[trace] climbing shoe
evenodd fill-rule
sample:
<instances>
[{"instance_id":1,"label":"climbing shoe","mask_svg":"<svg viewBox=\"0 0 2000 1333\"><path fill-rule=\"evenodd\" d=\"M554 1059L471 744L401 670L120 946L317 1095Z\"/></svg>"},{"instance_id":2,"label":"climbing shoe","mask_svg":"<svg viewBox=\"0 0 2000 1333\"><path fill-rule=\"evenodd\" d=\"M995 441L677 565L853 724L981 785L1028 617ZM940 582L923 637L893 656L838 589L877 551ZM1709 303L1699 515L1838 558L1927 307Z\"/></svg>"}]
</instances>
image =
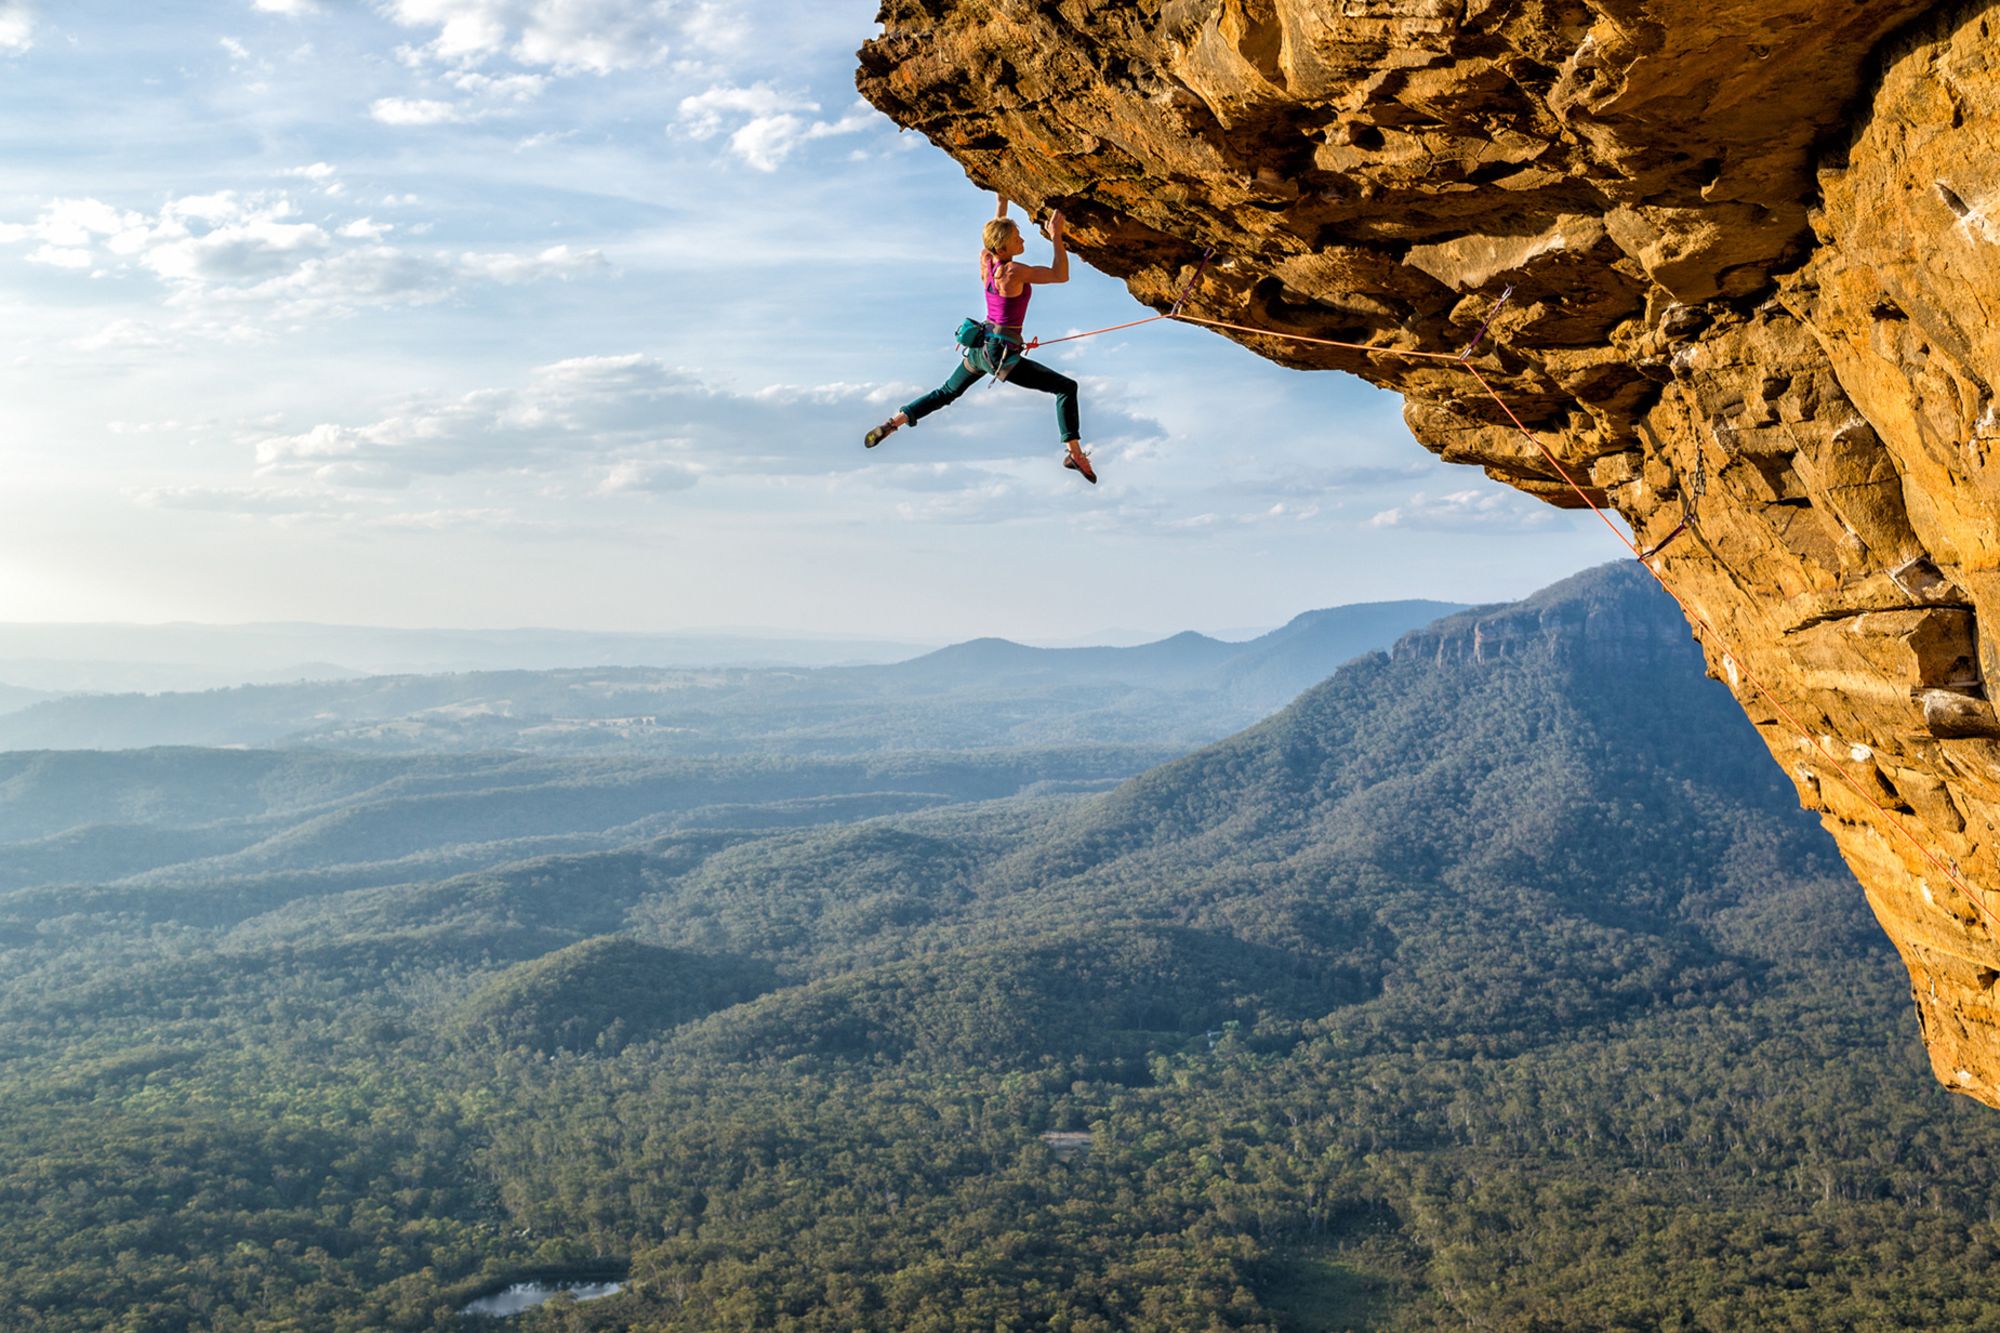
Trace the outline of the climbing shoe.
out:
<instances>
[{"instance_id":1,"label":"climbing shoe","mask_svg":"<svg viewBox=\"0 0 2000 1333\"><path fill-rule=\"evenodd\" d=\"M1079 441L1068 441L1066 454L1063 464L1065 468L1077 471L1091 484L1096 484L1097 478L1088 457L1084 452Z\"/></svg>"}]
</instances>

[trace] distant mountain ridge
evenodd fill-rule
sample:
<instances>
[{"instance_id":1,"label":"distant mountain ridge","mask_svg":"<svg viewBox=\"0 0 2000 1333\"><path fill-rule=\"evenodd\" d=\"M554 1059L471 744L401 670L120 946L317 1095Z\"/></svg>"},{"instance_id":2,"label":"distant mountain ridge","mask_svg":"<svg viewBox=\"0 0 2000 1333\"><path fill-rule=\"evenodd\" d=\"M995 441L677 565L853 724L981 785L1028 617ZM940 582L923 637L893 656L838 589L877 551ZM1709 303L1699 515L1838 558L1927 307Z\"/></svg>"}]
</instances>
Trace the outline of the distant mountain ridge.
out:
<instances>
[{"instance_id":1,"label":"distant mountain ridge","mask_svg":"<svg viewBox=\"0 0 2000 1333\"><path fill-rule=\"evenodd\" d=\"M1358 654L1385 649L1404 632L1461 609L1460 604L1413 600L1352 605L1305 613L1279 629L1239 644L1189 632L1131 647L1039 648L997 638L975 639L890 665L771 669L602 666L363 678L158 695L110 694L47 700L0 716L0 750L317 746L402 753L520 750L599 753L622 750L690 756L754 751L822 755L880 750L1097 743L1155 746L1203 744L1262 717Z\"/></svg>"},{"instance_id":2,"label":"distant mountain ridge","mask_svg":"<svg viewBox=\"0 0 2000 1333\"><path fill-rule=\"evenodd\" d=\"M1245 642L1226 642L1191 630L1137 646L1040 648L997 637L971 639L880 670L884 676L919 685L961 685L986 673L1025 672L1042 674L1056 680L1086 683L1096 678L1183 688L1257 682L1275 706L1316 682L1345 660L1383 647L1411 629L1468 609L1464 604L1418 599L1342 606L1305 612L1279 628Z\"/></svg>"},{"instance_id":3,"label":"distant mountain ridge","mask_svg":"<svg viewBox=\"0 0 2000 1333\"><path fill-rule=\"evenodd\" d=\"M0 714L22 710L39 702L56 697L53 692L21 687L0 683Z\"/></svg>"},{"instance_id":4,"label":"distant mountain ridge","mask_svg":"<svg viewBox=\"0 0 2000 1333\"><path fill-rule=\"evenodd\" d=\"M1190 630L1151 643L1121 647L1037 647L998 637L984 637L955 644L881 670L909 683L954 684L974 673L1027 670L1054 673L1120 673L1120 678L1175 678L1227 660L1241 646L1210 638Z\"/></svg>"}]
</instances>

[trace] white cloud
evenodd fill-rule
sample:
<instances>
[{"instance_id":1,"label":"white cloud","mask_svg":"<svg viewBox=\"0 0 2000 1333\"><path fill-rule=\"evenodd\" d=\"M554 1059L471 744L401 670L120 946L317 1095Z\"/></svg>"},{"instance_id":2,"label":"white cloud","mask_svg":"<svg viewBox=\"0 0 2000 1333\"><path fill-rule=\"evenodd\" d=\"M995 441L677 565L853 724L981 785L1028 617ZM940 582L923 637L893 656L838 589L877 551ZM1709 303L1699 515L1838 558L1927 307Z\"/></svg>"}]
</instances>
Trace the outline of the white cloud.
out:
<instances>
[{"instance_id":1,"label":"white cloud","mask_svg":"<svg viewBox=\"0 0 2000 1333\"><path fill-rule=\"evenodd\" d=\"M718 86L683 99L678 106L682 129L692 138L703 141L721 132L727 123L739 117L745 118L729 137L730 149L752 168L771 173L804 142L861 132L877 122L878 113L860 101L835 122L810 118L821 109L818 103L797 95L784 94L762 83L748 87Z\"/></svg>"},{"instance_id":2,"label":"white cloud","mask_svg":"<svg viewBox=\"0 0 2000 1333\"><path fill-rule=\"evenodd\" d=\"M652 65L667 56L675 6L670 0L387 0L384 12L399 25L436 33L422 50L429 58L462 68L503 56L523 65L550 68L559 73L603 73Z\"/></svg>"},{"instance_id":3,"label":"white cloud","mask_svg":"<svg viewBox=\"0 0 2000 1333\"><path fill-rule=\"evenodd\" d=\"M117 350L152 350L168 345L169 339L157 326L143 321L128 319L118 319L110 322L95 333L72 340L70 345L77 350L94 353ZM122 433L117 430L114 422L114 433Z\"/></svg>"},{"instance_id":4,"label":"white cloud","mask_svg":"<svg viewBox=\"0 0 2000 1333\"><path fill-rule=\"evenodd\" d=\"M441 508L426 511L385 514L366 520L367 526L385 530L437 533L459 531L468 531L488 536L499 535L514 537L559 535L564 525L548 519L524 517L515 510L501 507Z\"/></svg>"},{"instance_id":5,"label":"white cloud","mask_svg":"<svg viewBox=\"0 0 2000 1333\"><path fill-rule=\"evenodd\" d=\"M54 267L77 270L92 268L95 262L91 250L68 248L45 244L26 255L27 261Z\"/></svg>"},{"instance_id":6,"label":"white cloud","mask_svg":"<svg viewBox=\"0 0 2000 1333\"><path fill-rule=\"evenodd\" d=\"M380 531L425 534L465 532L512 537L545 537L561 535L564 525L541 516L530 517L504 506L458 506L434 503L434 497L419 498L415 504L431 503L431 507L398 510L390 496L341 494L316 485L232 485L192 484L125 491L132 502L149 509L227 515L288 526L303 522L349 524Z\"/></svg>"},{"instance_id":7,"label":"white cloud","mask_svg":"<svg viewBox=\"0 0 2000 1333\"><path fill-rule=\"evenodd\" d=\"M1375 514L1369 519L1370 526L1438 531L1461 531L1470 527L1481 531L1518 530L1543 527L1555 521L1552 508L1496 483L1489 489L1464 489L1435 497L1419 491L1402 504Z\"/></svg>"},{"instance_id":8,"label":"white cloud","mask_svg":"<svg viewBox=\"0 0 2000 1333\"><path fill-rule=\"evenodd\" d=\"M182 485L147 489L129 493L135 502L148 508L264 515L281 515L330 512L335 506L334 497L305 488L284 488L245 486Z\"/></svg>"},{"instance_id":9,"label":"white cloud","mask_svg":"<svg viewBox=\"0 0 2000 1333\"><path fill-rule=\"evenodd\" d=\"M87 247L106 237L119 236L145 226L146 220L142 215L117 209L98 200L58 198L47 204L34 224L0 224L0 244L35 239L60 247Z\"/></svg>"},{"instance_id":10,"label":"white cloud","mask_svg":"<svg viewBox=\"0 0 2000 1333\"><path fill-rule=\"evenodd\" d=\"M597 476L596 494L657 493L685 488L711 468L786 472L827 470L827 450L838 427L868 416L858 393L842 394L844 413L818 401L785 402L730 393L647 355L575 357L539 367L518 387L482 390L451 399L418 399L382 419L359 426L326 421L297 434L269 436L256 444L256 464L267 473L309 473L325 481L330 464L364 464L412 475L443 476L480 472L524 472L562 477ZM854 459L861 462L859 444L848 440Z\"/></svg>"},{"instance_id":11,"label":"white cloud","mask_svg":"<svg viewBox=\"0 0 2000 1333\"><path fill-rule=\"evenodd\" d=\"M1029 482L1041 460L1019 460L1000 469L951 463L921 464L905 469L909 475L897 478L898 488L915 494L896 503L895 512L906 521L967 525L986 525L1016 522L1041 516L1042 508L1029 500L1032 488Z\"/></svg>"},{"instance_id":12,"label":"white cloud","mask_svg":"<svg viewBox=\"0 0 2000 1333\"><path fill-rule=\"evenodd\" d=\"M316 162L309 165L287 169L280 174L286 177L305 179L317 183L324 183L333 177L338 170L334 165L324 162Z\"/></svg>"},{"instance_id":13,"label":"white cloud","mask_svg":"<svg viewBox=\"0 0 2000 1333\"><path fill-rule=\"evenodd\" d=\"M453 86L466 93L491 99L524 102L538 97L547 87L550 81L546 76L522 74L503 76L491 76L472 71L460 71L449 78Z\"/></svg>"},{"instance_id":14,"label":"white cloud","mask_svg":"<svg viewBox=\"0 0 2000 1333\"><path fill-rule=\"evenodd\" d=\"M704 139L712 137L724 128L725 119L733 115L757 117L800 111L817 111L818 104L797 96L779 93L766 84L761 83L750 87L718 86L683 98L678 107L684 130L691 138Z\"/></svg>"},{"instance_id":15,"label":"white cloud","mask_svg":"<svg viewBox=\"0 0 2000 1333\"><path fill-rule=\"evenodd\" d=\"M514 114L524 104L538 98L551 82L547 76L528 74L494 76L463 69L450 75L447 81L471 101L452 101L433 98L388 97L375 100L369 109L373 120L392 126L413 127L474 123L495 115Z\"/></svg>"},{"instance_id":16,"label":"white cloud","mask_svg":"<svg viewBox=\"0 0 2000 1333\"><path fill-rule=\"evenodd\" d=\"M105 423L107 431L114 436L140 436L171 432L180 432L188 429L188 423L172 418L164 420L135 422L116 420Z\"/></svg>"},{"instance_id":17,"label":"white cloud","mask_svg":"<svg viewBox=\"0 0 2000 1333\"><path fill-rule=\"evenodd\" d=\"M231 222L246 217L280 218L292 215L294 210L288 199L281 197L266 210L246 209L233 191L223 191L210 194L183 196L170 202L162 211L162 217L185 221L192 220L212 224Z\"/></svg>"},{"instance_id":18,"label":"white cloud","mask_svg":"<svg viewBox=\"0 0 2000 1333\"><path fill-rule=\"evenodd\" d=\"M315 472L315 481L324 486L355 490L381 491L399 489L408 485L411 477L406 473L373 463L330 463Z\"/></svg>"},{"instance_id":19,"label":"white cloud","mask_svg":"<svg viewBox=\"0 0 2000 1333\"><path fill-rule=\"evenodd\" d=\"M626 459L612 464L594 492L599 495L634 494L661 494L692 488L699 479L701 469L695 464L680 460L644 459Z\"/></svg>"},{"instance_id":20,"label":"white cloud","mask_svg":"<svg viewBox=\"0 0 2000 1333\"><path fill-rule=\"evenodd\" d=\"M734 5L705 0L682 20L681 28L684 38L696 46L717 53L737 53L748 47L753 39L753 26Z\"/></svg>"},{"instance_id":21,"label":"white cloud","mask_svg":"<svg viewBox=\"0 0 2000 1333\"><path fill-rule=\"evenodd\" d=\"M556 245L533 255L468 253L461 256L460 263L466 273L508 284L549 277L566 279L573 275L609 267L600 250L573 251L566 245Z\"/></svg>"},{"instance_id":22,"label":"white cloud","mask_svg":"<svg viewBox=\"0 0 2000 1333\"><path fill-rule=\"evenodd\" d=\"M253 8L257 11L295 17L301 17L317 13L318 6L315 0L253 0Z\"/></svg>"},{"instance_id":23,"label":"white cloud","mask_svg":"<svg viewBox=\"0 0 2000 1333\"><path fill-rule=\"evenodd\" d=\"M262 280L293 270L307 254L328 248L329 234L317 224L287 221L293 211L289 201L244 203L228 192L169 203L155 226L143 236L127 232L110 241L113 253L137 253L142 264L163 279L188 286L233 285Z\"/></svg>"},{"instance_id":24,"label":"white cloud","mask_svg":"<svg viewBox=\"0 0 2000 1333\"><path fill-rule=\"evenodd\" d=\"M782 160L789 154L809 128L800 118L789 115L757 117L738 130L730 139L731 149L749 165L758 170L768 172L775 171Z\"/></svg>"},{"instance_id":25,"label":"white cloud","mask_svg":"<svg viewBox=\"0 0 2000 1333\"><path fill-rule=\"evenodd\" d=\"M370 113L373 119L385 125L409 127L416 127L468 122L479 117L477 112L458 104L432 99L414 99L393 97L378 99L371 104Z\"/></svg>"},{"instance_id":26,"label":"white cloud","mask_svg":"<svg viewBox=\"0 0 2000 1333\"><path fill-rule=\"evenodd\" d=\"M374 245L307 260L264 279L207 287L201 296L211 304L246 304L267 306L280 316L291 319L350 314L361 308L431 304L451 296L453 272L428 256L406 252L388 246Z\"/></svg>"},{"instance_id":27,"label":"white cloud","mask_svg":"<svg viewBox=\"0 0 2000 1333\"><path fill-rule=\"evenodd\" d=\"M0 53L15 54L25 52L32 47L35 22L33 10L27 0L0 0Z\"/></svg>"},{"instance_id":28,"label":"white cloud","mask_svg":"<svg viewBox=\"0 0 2000 1333\"><path fill-rule=\"evenodd\" d=\"M248 62L252 60L252 54L243 43L233 37L225 36L219 39L218 44L235 60L239 62Z\"/></svg>"},{"instance_id":29,"label":"white cloud","mask_svg":"<svg viewBox=\"0 0 2000 1333\"><path fill-rule=\"evenodd\" d=\"M214 295L236 299L264 284L281 283L334 247L334 237L316 223L297 221L295 207L285 195L221 193L174 198L152 217L92 199L58 199L45 206L34 223L0 227L0 242L34 240L43 243L27 259L81 269L102 265L113 271L143 270L167 284L180 304Z\"/></svg>"},{"instance_id":30,"label":"white cloud","mask_svg":"<svg viewBox=\"0 0 2000 1333\"><path fill-rule=\"evenodd\" d=\"M0 225L0 245L32 243L27 261L77 271L149 274L168 287L168 305L209 314L255 306L283 320L349 313L362 308L429 304L448 298L464 280L513 284L551 278L567 279L609 267L601 252L558 245L537 252L464 254L402 249L382 243L394 226L363 217L326 225L300 219L297 208L285 194L223 192L174 198L151 216L92 199L58 199L46 204L32 223ZM320 164L288 173L325 181ZM251 331L240 325L228 331L235 338Z\"/></svg>"}]
</instances>

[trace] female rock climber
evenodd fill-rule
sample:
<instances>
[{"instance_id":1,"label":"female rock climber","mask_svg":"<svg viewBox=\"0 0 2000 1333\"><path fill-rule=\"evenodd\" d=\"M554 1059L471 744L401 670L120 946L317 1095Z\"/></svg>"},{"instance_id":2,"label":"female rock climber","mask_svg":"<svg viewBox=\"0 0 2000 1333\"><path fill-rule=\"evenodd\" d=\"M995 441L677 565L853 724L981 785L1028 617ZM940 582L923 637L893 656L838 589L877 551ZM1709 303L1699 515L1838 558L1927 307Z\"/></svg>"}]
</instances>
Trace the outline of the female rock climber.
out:
<instances>
[{"instance_id":1,"label":"female rock climber","mask_svg":"<svg viewBox=\"0 0 2000 1333\"><path fill-rule=\"evenodd\" d=\"M1056 414L1065 450L1064 465L1095 485L1097 478L1079 437L1078 386L1074 380L1020 354L1025 314L1036 284L1062 284L1070 278L1060 212L1051 213L1047 231L1054 248L1054 261L1047 267L1016 262L1026 248L1017 225L1008 216L1009 201L1002 197L994 218L984 225L980 273L987 304L988 326L941 387L917 399L863 437L866 447L873 448L896 429L914 423L952 403L987 374L1016 385L1056 395Z\"/></svg>"}]
</instances>

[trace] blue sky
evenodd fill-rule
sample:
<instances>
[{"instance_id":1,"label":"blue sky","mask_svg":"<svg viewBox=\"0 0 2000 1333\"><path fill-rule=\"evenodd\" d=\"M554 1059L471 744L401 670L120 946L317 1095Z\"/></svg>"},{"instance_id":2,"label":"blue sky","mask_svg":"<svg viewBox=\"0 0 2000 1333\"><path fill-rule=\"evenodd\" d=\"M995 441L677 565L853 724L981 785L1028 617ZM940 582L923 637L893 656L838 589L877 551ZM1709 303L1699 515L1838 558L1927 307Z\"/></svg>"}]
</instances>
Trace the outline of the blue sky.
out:
<instances>
[{"instance_id":1,"label":"blue sky","mask_svg":"<svg viewBox=\"0 0 2000 1333\"><path fill-rule=\"evenodd\" d=\"M852 51L874 31L874 0L160 0L150 5L0 1L0 585L0 620L253 621L660 630L734 625L939 639L985 633L1054 641L1109 630L1239 629L1274 624L1313 606L1412 596L1481 601L1519 595L1618 552L1602 530L1433 459L1407 436L1394 398L1345 376L1285 372L1208 333L1166 324L1070 345L1047 358L1084 383L1084 428L1104 482L1094 490L1061 468L1049 399L1003 386L977 388L950 411L866 454L859 434L951 369L950 329L977 306L977 229L992 208L947 157L856 102ZM1120 285L1086 268L1037 300L1030 330L1048 336L1143 316Z\"/></svg>"}]
</instances>

